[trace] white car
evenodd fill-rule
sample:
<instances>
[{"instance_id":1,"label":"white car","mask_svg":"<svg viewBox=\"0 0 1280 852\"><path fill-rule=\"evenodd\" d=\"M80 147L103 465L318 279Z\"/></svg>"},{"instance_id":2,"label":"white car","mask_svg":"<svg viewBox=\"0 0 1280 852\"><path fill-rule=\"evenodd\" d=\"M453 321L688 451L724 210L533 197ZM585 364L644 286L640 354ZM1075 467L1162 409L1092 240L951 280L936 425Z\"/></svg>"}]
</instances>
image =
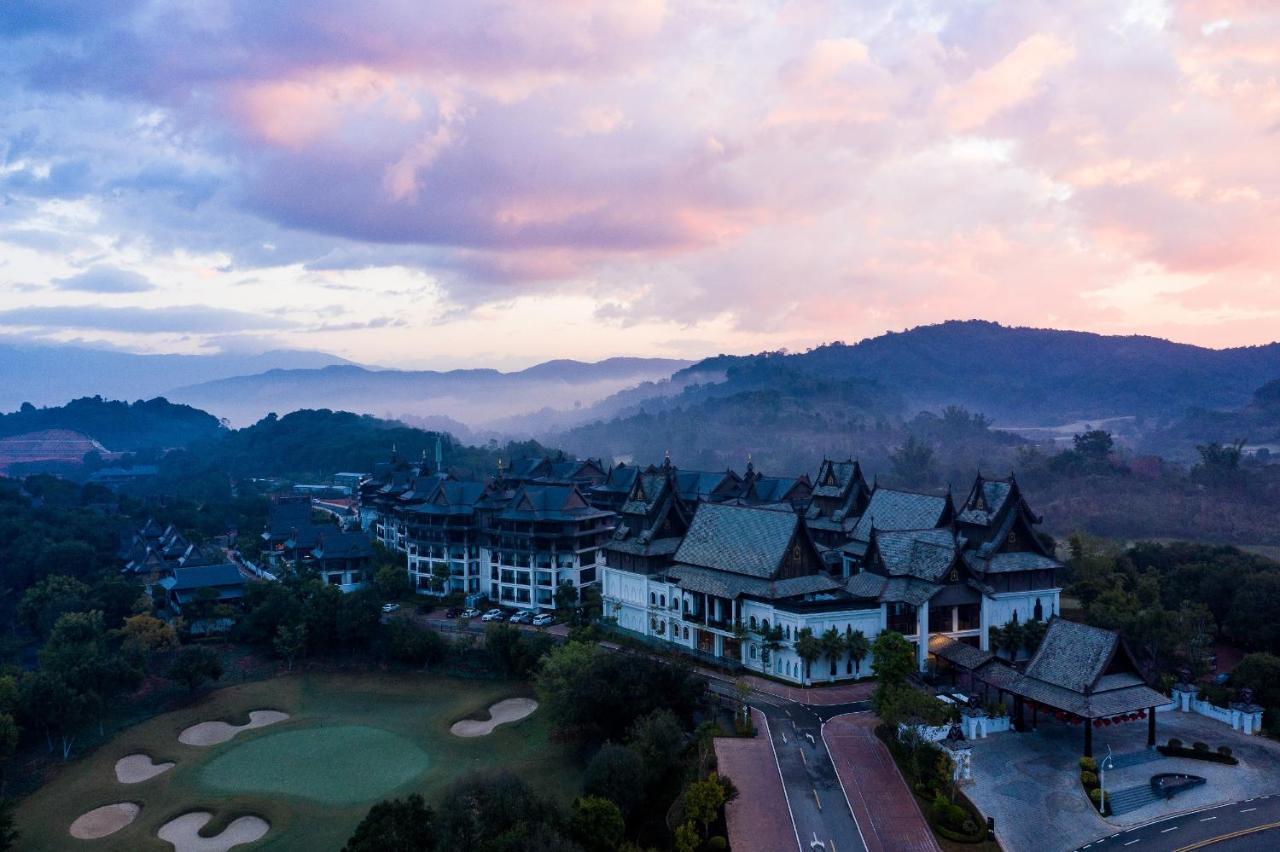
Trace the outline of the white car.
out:
<instances>
[{"instance_id":1,"label":"white car","mask_svg":"<svg viewBox=\"0 0 1280 852\"><path fill-rule=\"evenodd\" d=\"M400 609L400 604L396 603L386 603L381 608L383 613L392 613Z\"/></svg>"},{"instance_id":2,"label":"white car","mask_svg":"<svg viewBox=\"0 0 1280 852\"><path fill-rule=\"evenodd\" d=\"M465 619L471 619L481 616L481 612L477 609L471 608L467 608L462 611L459 617Z\"/></svg>"},{"instance_id":3,"label":"white car","mask_svg":"<svg viewBox=\"0 0 1280 852\"><path fill-rule=\"evenodd\" d=\"M504 615L502 611L498 609L491 609L483 615L481 620L485 622L501 621L504 619Z\"/></svg>"},{"instance_id":4,"label":"white car","mask_svg":"<svg viewBox=\"0 0 1280 852\"><path fill-rule=\"evenodd\" d=\"M553 616L549 613L540 613L532 618L532 624L535 626L544 626L552 624L554 620Z\"/></svg>"}]
</instances>

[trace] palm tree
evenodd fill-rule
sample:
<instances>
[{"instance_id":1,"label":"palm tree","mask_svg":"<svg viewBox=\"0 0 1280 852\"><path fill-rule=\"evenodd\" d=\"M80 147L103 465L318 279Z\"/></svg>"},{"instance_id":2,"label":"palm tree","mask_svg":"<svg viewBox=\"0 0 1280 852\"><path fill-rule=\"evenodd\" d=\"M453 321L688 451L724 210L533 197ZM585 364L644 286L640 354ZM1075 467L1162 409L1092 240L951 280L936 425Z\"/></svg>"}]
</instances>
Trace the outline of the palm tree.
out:
<instances>
[{"instance_id":1,"label":"palm tree","mask_svg":"<svg viewBox=\"0 0 1280 852\"><path fill-rule=\"evenodd\" d=\"M774 625L768 628L761 629L760 634L762 651L761 656L761 671L765 673L769 661L774 653L783 647L783 631L781 625Z\"/></svg>"},{"instance_id":2,"label":"palm tree","mask_svg":"<svg viewBox=\"0 0 1280 852\"><path fill-rule=\"evenodd\" d=\"M870 642L861 630L854 630L850 627L846 631L844 638L845 649L852 661L855 669L855 676L860 678L860 667L862 659L870 652Z\"/></svg>"},{"instance_id":3,"label":"palm tree","mask_svg":"<svg viewBox=\"0 0 1280 852\"><path fill-rule=\"evenodd\" d=\"M844 639L834 625L824 632L820 638L822 653L829 663L830 676L833 680L837 672L837 662L844 656Z\"/></svg>"},{"instance_id":4,"label":"palm tree","mask_svg":"<svg viewBox=\"0 0 1280 852\"><path fill-rule=\"evenodd\" d=\"M823 654L823 647L821 641L815 636L810 628L807 627L797 631L794 643L794 650L803 663L804 683L809 683L811 665Z\"/></svg>"}]
</instances>

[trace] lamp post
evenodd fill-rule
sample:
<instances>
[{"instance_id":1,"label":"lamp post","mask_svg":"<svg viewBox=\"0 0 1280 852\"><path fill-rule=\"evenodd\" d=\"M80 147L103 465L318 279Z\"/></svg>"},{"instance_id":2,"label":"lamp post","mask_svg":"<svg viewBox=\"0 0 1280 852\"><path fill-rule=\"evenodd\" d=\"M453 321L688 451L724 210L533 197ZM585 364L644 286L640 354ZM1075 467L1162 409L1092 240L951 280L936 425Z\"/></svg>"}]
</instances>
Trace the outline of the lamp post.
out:
<instances>
[{"instance_id":1,"label":"lamp post","mask_svg":"<svg viewBox=\"0 0 1280 852\"><path fill-rule=\"evenodd\" d=\"M1106 803L1105 780L1105 774L1107 769L1113 767L1112 750L1110 745L1108 745L1108 754L1099 765L1099 782L1100 786L1099 813L1105 813Z\"/></svg>"}]
</instances>

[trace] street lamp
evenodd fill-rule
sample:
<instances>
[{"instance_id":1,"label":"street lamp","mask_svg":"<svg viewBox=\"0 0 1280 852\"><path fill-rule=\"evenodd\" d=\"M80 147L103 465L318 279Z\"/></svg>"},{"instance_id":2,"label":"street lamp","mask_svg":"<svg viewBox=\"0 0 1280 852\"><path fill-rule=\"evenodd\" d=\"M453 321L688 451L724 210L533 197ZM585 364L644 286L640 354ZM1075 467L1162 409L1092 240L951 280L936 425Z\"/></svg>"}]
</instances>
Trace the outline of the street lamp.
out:
<instances>
[{"instance_id":1,"label":"street lamp","mask_svg":"<svg viewBox=\"0 0 1280 852\"><path fill-rule=\"evenodd\" d=\"M1112 748L1109 744L1107 748L1108 754L1099 765L1099 780L1100 788L1099 813L1105 813L1106 804L1105 781L1105 773L1108 768L1113 768Z\"/></svg>"}]
</instances>

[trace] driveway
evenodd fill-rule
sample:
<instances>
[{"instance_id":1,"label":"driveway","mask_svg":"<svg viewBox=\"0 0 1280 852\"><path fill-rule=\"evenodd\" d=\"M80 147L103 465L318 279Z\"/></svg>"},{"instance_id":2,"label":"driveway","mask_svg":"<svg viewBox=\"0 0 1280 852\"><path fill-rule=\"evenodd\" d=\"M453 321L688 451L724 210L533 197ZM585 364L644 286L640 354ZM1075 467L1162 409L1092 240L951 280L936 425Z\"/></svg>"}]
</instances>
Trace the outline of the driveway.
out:
<instances>
[{"instance_id":1,"label":"driveway","mask_svg":"<svg viewBox=\"0 0 1280 852\"><path fill-rule=\"evenodd\" d=\"M1054 849L1079 848L1122 831L1178 813L1280 792L1280 745L1259 737L1246 737L1199 715L1170 712L1158 715L1158 736L1161 743L1174 736L1188 743L1201 739L1212 747L1227 744L1241 761L1239 767L1177 758L1162 758L1106 773L1108 791L1143 785L1157 772L1185 772L1205 777L1209 783L1168 800L1152 803L1130 813L1104 820L1088 801L1077 778L1083 737L1079 728L1042 720L1038 730L1024 734L1003 733L973 742L973 783L965 788L969 796L985 815L995 818L997 835L1004 848L1013 850L1045 848L1045 837L1054 837ZM1116 755L1144 750L1146 743L1145 722L1100 729L1094 739L1095 758L1105 756L1109 744Z\"/></svg>"}]
</instances>

